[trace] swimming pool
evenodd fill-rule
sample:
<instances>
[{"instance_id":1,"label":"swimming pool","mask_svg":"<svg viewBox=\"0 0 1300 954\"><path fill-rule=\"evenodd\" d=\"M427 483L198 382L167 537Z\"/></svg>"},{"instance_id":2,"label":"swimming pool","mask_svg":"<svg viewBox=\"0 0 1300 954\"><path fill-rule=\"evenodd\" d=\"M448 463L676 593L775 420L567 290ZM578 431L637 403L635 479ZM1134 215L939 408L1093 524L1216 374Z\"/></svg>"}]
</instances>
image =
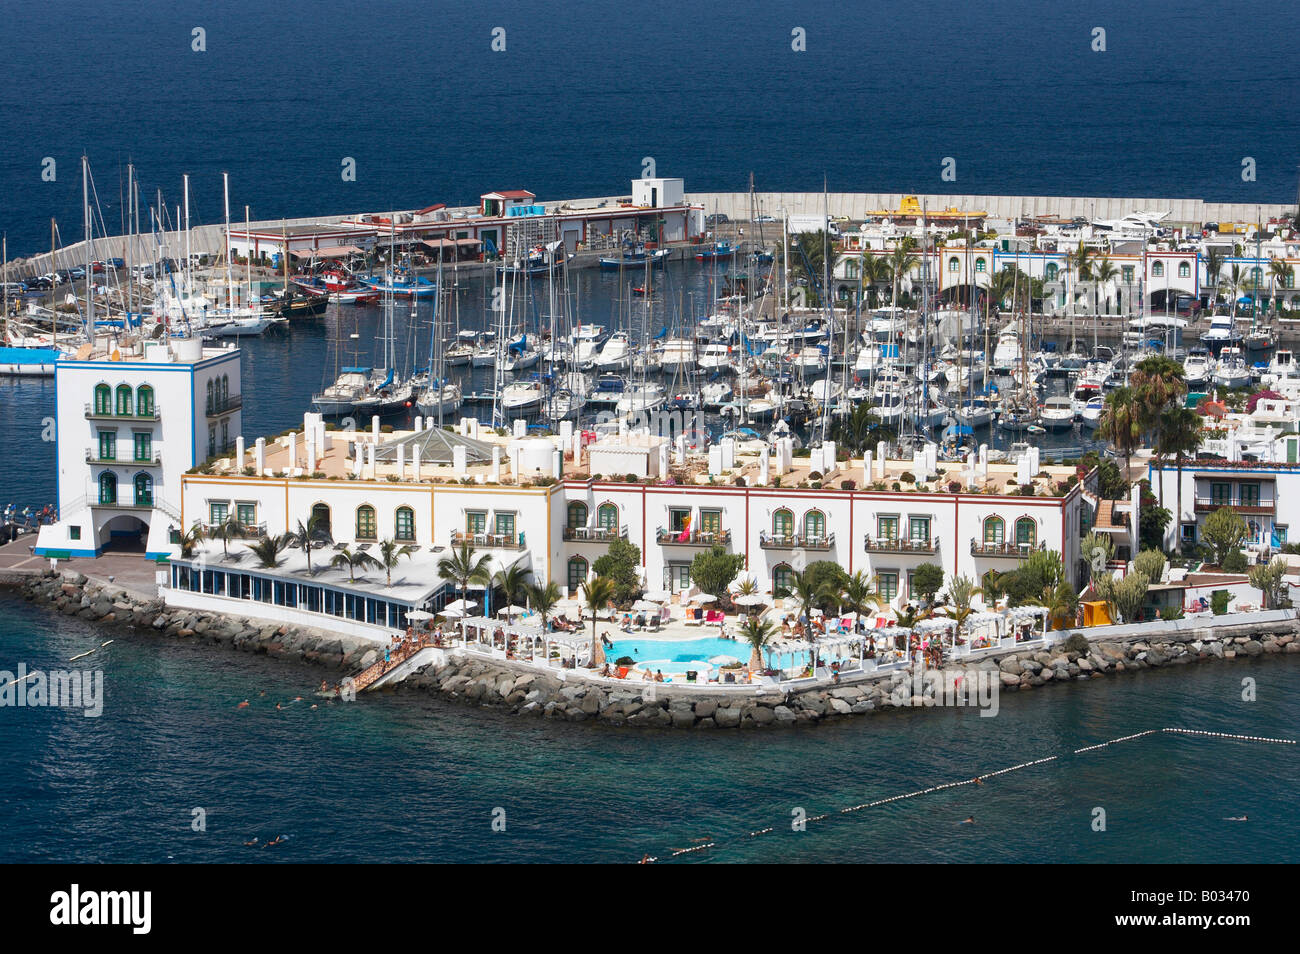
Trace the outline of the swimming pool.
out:
<instances>
[{"instance_id":1,"label":"swimming pool","mask_svg":"<svg viewBox=\"0 0 1300 954\"><path fill-rule=\"evenodd\" d=\"M715 637L704 637L690 640L662 640L638 638L628 638L615 641L605 651L606 658L611 663L622 657L630 657L635 660L638 667L645 665L665 673L684 673L692 669L702 671L712 668L708 663L709 659L721 655L731 656L743 663L748 661L751 649L747 643Z\"/></svg>"}]
</instances>

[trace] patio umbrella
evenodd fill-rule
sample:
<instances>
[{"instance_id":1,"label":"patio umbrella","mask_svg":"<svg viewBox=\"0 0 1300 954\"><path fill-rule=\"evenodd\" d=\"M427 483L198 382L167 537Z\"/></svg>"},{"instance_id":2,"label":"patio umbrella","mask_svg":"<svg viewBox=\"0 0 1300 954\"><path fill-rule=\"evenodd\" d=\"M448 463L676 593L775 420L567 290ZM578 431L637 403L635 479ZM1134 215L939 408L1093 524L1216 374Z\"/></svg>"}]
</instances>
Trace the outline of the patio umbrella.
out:
<instances>
[{"instance_id":1,"label":"patio umbrella","mask_svg":"<svg viewBox=\"0 0 1300 954\"><path fill-rule=\"evenodd\" d=\"M500 608L497 612L497 616L511 616L524 614L528 612L527 608L516 605L512 605Z\"/></svg>"},{"instance_id":2,"label":"patio umbrella","mask_svg":"<svg viewBox=\"0 0 1300 954\"><path fill-rule=\"evenodd\" d=\"M711 594L705 593L700 593L692 596L690 602L697 603L706 603L716 601L717 597Z\"/></svg>"},{"instance_id":3,"label":"patio umbrella","mask_svg":"<svg viewBox=\"0 0 1300 954\"><path fill-rule=\"evenodd\" d=\"M462 599L458 599L447 604L444 608L444 614L446 610L460 611L463 613L478 607L477 602Z\"/></svg>"},{"instance_id":4,"label":"patio umbrella","mask_svg":"<svg viewBox=\"0 0 1300 954\"><path fill-rule=\"evenodd\" d=\"M672 594L664 589L643 594L645 599L658 603L666 603L671 601Z\"/></svg>"},{"instance_id":5,"label":"patio umbrella","mask_svg":"<svg viewBox=\"0 0 1300 954\"><path fill-rule=\"evenodd\" d=\"M441 614L444 618L451 619L460 619L468 614L463 610L447 608L443 610Z\"/></svg>"},{"instance_id":6,"label":"patio umbrella","mask_svg":"<svg viewBox=\"0 0 1300 954\"><path fill-rule=\"evenodd\" d=\"M639 599L633 603L632 610L651 612L663 609L658 603L643 599Z\"/></svg>"},{"instance_id":7,"label":"patio umbrella","mask_svg":"<svg viewBox=\"0 0 1300 954\"><path fill-rule=\"evenodd\" d=\"M771 598L769 594L755 593L751 593L733 597L732 601L735 605L746 606L754 606L767 604Z\"/></svg>"},{"instance_id":8,"label":"patio umbrella","mask_svg":"<svg viewBox=\"0 0 1300 954\"><path fill-rule=\"evenodd\" d=\"M724 654L720 654L708 660L710 664L719 665L734 664L740 662L737 658Z\"/></svg>"},{"instance_id":9,"label":"patio umbrella","mask_svg":"<svg viewBox=\"0 0 1300 954\"><path fill-rule=\"evenodd\" d=\"M406 616L408 620L417 622L430 620L434 618L434 614L428 612L423 610L413 610L407 612Z\"/></svg>"}]
</instances>

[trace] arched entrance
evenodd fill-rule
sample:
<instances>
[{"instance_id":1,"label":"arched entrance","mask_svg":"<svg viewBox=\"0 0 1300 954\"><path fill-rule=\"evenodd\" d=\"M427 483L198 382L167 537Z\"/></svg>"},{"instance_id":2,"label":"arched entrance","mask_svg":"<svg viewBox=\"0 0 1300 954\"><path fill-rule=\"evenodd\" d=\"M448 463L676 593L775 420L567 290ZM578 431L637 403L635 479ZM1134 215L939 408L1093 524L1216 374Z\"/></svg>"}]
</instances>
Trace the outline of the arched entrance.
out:
<instances>
[{"instance_id":1,"label":"arched entrance","mask_svg":"<svg viewBox=\"0 0 1300 954\"><path fill-rule=\"evenodd\" d=\"M98 536L101 543L101 552L145 554L149 528L148 522L134 515L122 514L110 518L100 527Z\"/></svg>"}]
</instances>

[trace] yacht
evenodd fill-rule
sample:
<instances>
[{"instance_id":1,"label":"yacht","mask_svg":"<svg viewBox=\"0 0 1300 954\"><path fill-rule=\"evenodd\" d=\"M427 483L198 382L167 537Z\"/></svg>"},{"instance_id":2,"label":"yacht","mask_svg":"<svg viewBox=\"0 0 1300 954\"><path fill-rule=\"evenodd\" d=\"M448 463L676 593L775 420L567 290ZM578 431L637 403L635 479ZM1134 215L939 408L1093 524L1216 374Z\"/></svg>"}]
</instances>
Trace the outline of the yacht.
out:
<instances>
[{"instance_id":1,"label":"yacht","mask_svg":"<svg viewBox=\"0 0 1300 954\"><path fill-rule=\"evenodd\" d=\"M1074 425L1075 411L1071 397L1057 396L1048 398L1043 404L1040 411L1038 423L1047 430L1052 431L1069 429Z\"/></svg>"},{"instance_id":2,"label":"yacht","mask_svg":"<svg viewBox=\"0 0 1300 954\"><path fill-rule=\"evenodd\" d=\"M1198 387L1203 387L1208 384L1211 372L1211 361L1205 349L1201 348L1195 348L1190 350L1184 362L1184 378L1189 388Z\"/></svg>"}]
</instances>

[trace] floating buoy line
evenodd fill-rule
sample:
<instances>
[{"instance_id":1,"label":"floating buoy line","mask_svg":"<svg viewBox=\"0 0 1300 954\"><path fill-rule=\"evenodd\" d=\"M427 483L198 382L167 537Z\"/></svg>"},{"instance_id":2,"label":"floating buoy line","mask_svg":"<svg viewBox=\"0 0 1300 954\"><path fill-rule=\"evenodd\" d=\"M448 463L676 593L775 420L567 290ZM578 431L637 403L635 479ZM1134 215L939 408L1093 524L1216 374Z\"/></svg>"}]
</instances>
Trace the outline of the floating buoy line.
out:
<instances>
[{"instance_id":1,"label":"floating buoy line","mask_svg":"<svg viewBox=\"0 0 1300 954\"><path fill-rule=\"evenodd\" d=\"M924 789L892 796L809 817L803 820L806 825L825 820L833 815L845 815L880 806L967 785L982 784L983 780L1059 760L1062 756L1052 755L992 771L967 779L944 783ZM1147 730L1076 749L1068 754L1075 755L1093 752L1115 745L1163 733L1266 744L1297 745L1297 740L1172 727ZM718 846L720 840L710 840L706 843L670 852L668 859L708 850ZM775 832L775 825L748 832L746 838L751 839ZM661 859L646 854L641 863L655 863Z\"/></svg>"}]
</instances>

